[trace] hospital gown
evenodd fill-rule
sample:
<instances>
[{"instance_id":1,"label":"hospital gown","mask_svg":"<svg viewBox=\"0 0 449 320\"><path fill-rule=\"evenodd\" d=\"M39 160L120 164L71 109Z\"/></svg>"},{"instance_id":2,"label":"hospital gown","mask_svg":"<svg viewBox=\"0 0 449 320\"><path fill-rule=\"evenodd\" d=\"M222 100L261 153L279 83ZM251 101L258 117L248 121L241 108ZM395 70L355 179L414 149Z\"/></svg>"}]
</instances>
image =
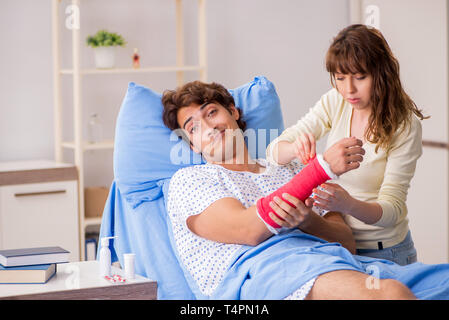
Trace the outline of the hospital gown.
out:
<instances>
[{"instance_id":1,"label":"hospital gown","mask_svg":"<svg viewBox=\"0 0 449 320\"><path fill-rule=\"evenodd\" d=\"M234 255L239 251L241 245L235 244L226 244L213 241L197 236L187 226L186 221L189 216L200 214L215 201L228 197L236 198L247 208L255 204L258 199L271 193L285 184L302 169L303 165L293 162L286 166L276 166L268 163L263 159L258 159L258 163L265 167L264 171L258 174L249 172L232 171L218 165L208 164L189 167L179 170L171 179L167 203L167 209L172 225L174 238L180 259L196 283L202 294L209 296L213 294L231 264L235 259ZM286 299L304 299L315 282L315 277L287 296ZM317 214L324 215L326 211L314 209Z\"/></svg>"}]
</instances>

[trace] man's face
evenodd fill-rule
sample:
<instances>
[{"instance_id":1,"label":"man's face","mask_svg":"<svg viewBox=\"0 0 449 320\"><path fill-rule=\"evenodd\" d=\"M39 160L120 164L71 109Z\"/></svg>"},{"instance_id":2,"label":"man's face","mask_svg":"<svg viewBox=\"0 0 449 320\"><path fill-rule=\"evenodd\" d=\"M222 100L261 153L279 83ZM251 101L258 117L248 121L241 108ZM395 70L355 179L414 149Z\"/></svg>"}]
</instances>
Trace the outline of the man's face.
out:
<instances>
[{"instance_id":1,"label":"man's face","mask_svg":"<svg viewBox=\"0 0 449 320\"><path fill-rule=\"evenodd\" d=\"M235 107L231 105L231 113L221 105L213 102L202 105L194 104L182 108L178 111L177 118L178 123L184 131L189 139L193 150L198 153L202 153L205 159L209 162L222 162L235 156L235 134L240 131L237 122L239 114Z\"/></svg>"}]
</instances>

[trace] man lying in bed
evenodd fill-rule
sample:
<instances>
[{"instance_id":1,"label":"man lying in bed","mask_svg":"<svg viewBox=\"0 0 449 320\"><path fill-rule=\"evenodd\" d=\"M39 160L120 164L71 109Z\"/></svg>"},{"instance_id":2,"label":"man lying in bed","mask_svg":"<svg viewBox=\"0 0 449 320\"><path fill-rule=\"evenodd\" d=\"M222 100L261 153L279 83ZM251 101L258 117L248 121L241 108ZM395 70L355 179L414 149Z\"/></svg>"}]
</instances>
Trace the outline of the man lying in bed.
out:
<instances>
[{"instance_id":1,"label":"man lying in bed","mask_svg":"<svg viewBox=\"0 0 449 320\"><path fill-rule=\"evenodd\" d=\"M349 253L356 251L351 231L339 213L330 212L322 216L311 210L309 200L303 202L289 194L279 195L269 202L272 211L262 217L255 203L290 182L304 168L300 165L273 166L262 159L252 160L244 143L243 131L245 127L240 110L235 107L233 98L222 85L192 82L174 91L165 91L162 100L164 106L163 119L166 126L173 130L180 129L194 151L202 154L208 163L180 169L171 179L167 205L177 249L181 260L205 297L256 299L260 298L313 299L411 299L415 297L411 291L399 281L389 279L377 280L376 291L369 286L370 276L357 260ZM341 141L326 151L319 164L338 175L358 167L364 153L359 140L349 138ZM230 295L229 284L223 284L224 280L231 283L241 276L242 268L247 268L247 272ZM272 228L273 224L293 229L278 233L280 229ZM280 269L278 264L282 258L283 265L287 271ZM278 271L287 273L279 277ZM273 291L262 295L263 290ZM276 296L273 292L283 292Z\"/></svg>"}]
</instances>

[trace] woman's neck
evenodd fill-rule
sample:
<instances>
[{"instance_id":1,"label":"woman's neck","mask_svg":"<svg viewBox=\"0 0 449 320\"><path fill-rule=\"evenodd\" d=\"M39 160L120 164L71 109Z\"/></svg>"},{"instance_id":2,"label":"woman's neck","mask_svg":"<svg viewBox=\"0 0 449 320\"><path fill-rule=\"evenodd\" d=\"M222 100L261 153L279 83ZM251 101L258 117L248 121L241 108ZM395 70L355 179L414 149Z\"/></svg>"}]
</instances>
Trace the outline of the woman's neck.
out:
<instances>
[{"instance_id":1,"label":"woman's neck","mask_svg":"<svg viewBox=\"0 0 449 320\"><path fill-rule=\"evenodd\" d=\"M369 118L372 112L372 108L364 108L362 109L353 109L353 119L357 119L359 121L368 121Z\"/></svg>"},{"instance_id":2,"label":"woman's neck","mask_svg":"<svg viewBox=\"0 0 449 320\"><path fill-rule=\"evenodd\" d=\"M364 142L366 142L366 138L365 136L368 126L369 117L370 117L372 111L371 108L365 108L363 109L353 109L353 112L351 122L351 128L350 130L351 136L355 136L356 138L360 139Z\"/></svg>"}]
</instances>

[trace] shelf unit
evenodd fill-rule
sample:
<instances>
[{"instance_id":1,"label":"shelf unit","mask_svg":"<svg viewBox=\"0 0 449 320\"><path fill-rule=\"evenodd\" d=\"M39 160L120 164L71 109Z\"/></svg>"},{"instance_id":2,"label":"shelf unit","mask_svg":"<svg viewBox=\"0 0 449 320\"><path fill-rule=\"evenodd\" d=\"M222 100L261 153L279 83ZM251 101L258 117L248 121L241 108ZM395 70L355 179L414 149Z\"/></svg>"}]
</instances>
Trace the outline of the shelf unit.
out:
<instances>
[{"instance_id":1,"label":"shelf unit","mask_svg":"<svg viewBox=\"0 0 449 320\"><path fill-rule=\"evenodd\" d=\"M175 0L176 40L176 64L172 66L155 66L136 69L130 68L98 69L85 69L81 68L80 53L81 42L80 28L71 30L72 36L72 68L62 69L60 63L60 56L59 9L61 0L52 0L52 39L54 91L54 133L55 147L54 156L56 161L63 162L63 148L72 149L74 153L74 163L78 170L79 176L78 186L79 204L80 247L80 260L84 260L85 252L85 232L87 226L101 224L101 218L86 218L84 212L84 152L91 150L113 149L115 141L107 140L97 143L88 143L83 137L83 127L82 118L83 110L81 101L82 91L81 81L83 77L87 76L117 74L131 74L175 72L177 86L184 84L184 72L195 71L199 73L198 79L205 82L207 77L206 44L206 23L205 0L198 0L198 65L184 65L184 34L182 0ZM71 76L73 80L72 90L73 94L73 117L74 141L62 141L62 130L63 126L62 119L63 104L61 90L61 76ZM81 0L72 0L71 4L76 6L81 11Z\"/></svg>"}]
</instances>

